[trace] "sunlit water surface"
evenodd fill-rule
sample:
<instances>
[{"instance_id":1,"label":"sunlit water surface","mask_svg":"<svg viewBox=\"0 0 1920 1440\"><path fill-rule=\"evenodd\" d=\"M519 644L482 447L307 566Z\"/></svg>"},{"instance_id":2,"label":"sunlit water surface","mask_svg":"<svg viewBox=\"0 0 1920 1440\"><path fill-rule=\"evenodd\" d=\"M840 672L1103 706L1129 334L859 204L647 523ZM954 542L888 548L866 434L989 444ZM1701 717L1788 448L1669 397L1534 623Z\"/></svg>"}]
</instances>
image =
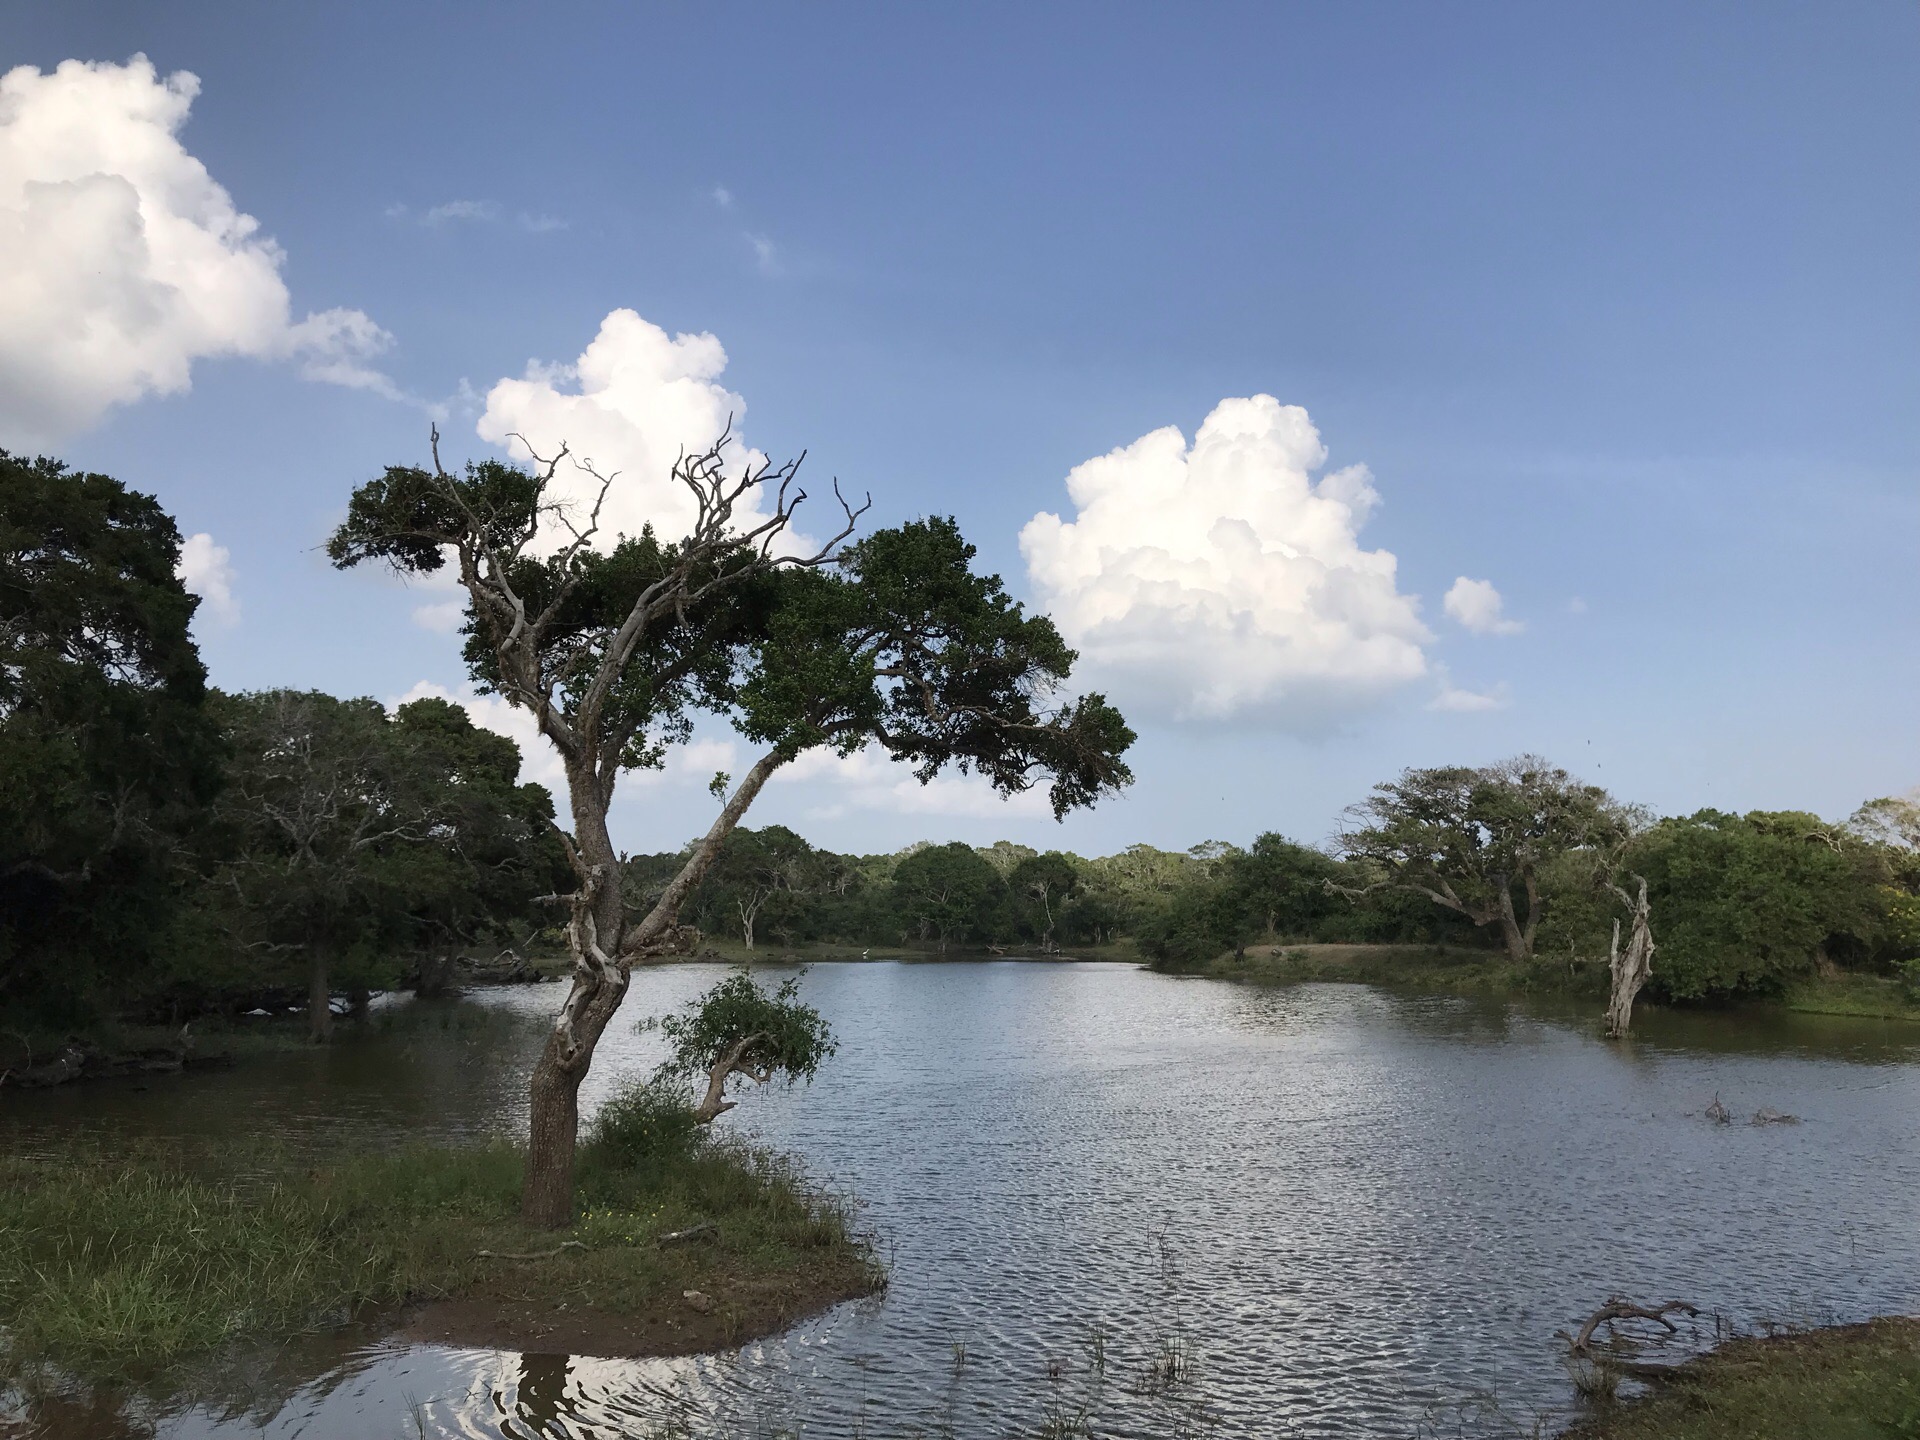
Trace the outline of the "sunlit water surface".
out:
<instances>
[{"instance_id":1,"label":"sunlit water surface","mask_svg":"<svg viewBox=\"0 0 1920 1440\"><path fill-rule=\"evenodd\" d=\"M1849 1319L1920 1308L1920 1036L1895 1024L1652 1014L1631 1046L1601 1043L1588 1017L1535 1014L1504 1004L1322 985L1265 991L1099 964L1010 963L819 965L802 984L837 1029L841 1049L810 1088L752 1096L724 1121L801 1156L816 1181L856 1195L892 1269L891 1289L733 1354L643 1362L409 1346L343 1334L279 1356L232 1405L113 1417L83 1407L42 1413L41 1434L77 1437L608 1437L658 1434L799 1436L1212 1435L1393 1436L1483 1430L1565 1413L1574 1401L1555 1336L1612 1293L1692 1301L1732 1323ZM391 1016L386 1033L207 1076L5 1099L9 1144L50 1128L153 1133L267 1132L322 1143L472 1135L522 1124L524 1079L560 988L516 987ZM599 1052L586 1103L658 1062L658 1041L633 1028L712 984L718 966L647 970ZM1701 1113L1716 1094L1739 1118L1765 1107L1800 1117L1799 1125L1714 1125ZM1168 1356L1187 1367L1164 1385Z\"/></svg>"}]
</instances>

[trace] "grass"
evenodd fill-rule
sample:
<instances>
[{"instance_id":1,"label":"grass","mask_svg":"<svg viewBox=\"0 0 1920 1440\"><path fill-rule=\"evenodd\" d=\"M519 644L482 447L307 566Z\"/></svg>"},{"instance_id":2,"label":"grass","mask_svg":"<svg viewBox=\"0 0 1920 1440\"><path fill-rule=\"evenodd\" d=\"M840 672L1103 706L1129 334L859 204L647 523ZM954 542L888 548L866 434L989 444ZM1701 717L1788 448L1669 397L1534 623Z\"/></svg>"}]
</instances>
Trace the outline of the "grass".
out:
<instances>
[{"instance_id":1,"label":"grass","mask_svg":"<svg viewBox=\"0 0 1920 1440\"><path fill-rule=\"evenodd\" d=\"M1920 1020L1920 1010L1898 978L1839 971L1832 975L1813 978L1794 987L1783 999L1787 1009L1806 1013L1893 1019Z\"/></svg>"},{"instance_id":2,"label":"grass","mask_svg":"<svg viewBox=\"0 0 1920 1440\"><path fill-rule=\"evenodd\" d=\"M834 1299L875 1289L882 1278L867 1248L851 1234L847 1206L814 1192L779 1158L738 1144L701 1140L641 1158L584 1146L579 1171L580 1219L567 1233L529 1232L516 1218L523 1155L507 1143L305 1159L259 1146L209 1151L83 1148L0 1159L0 1372L14 1382L49 1375L90 1385L174 1383L242 1341L279 1340L344 1323L367 1308L443 1298L636 1314L660 1310L694 1287L721 1295L759 1284L789 1301L812 1292ZM567 1239L582 1243L532 1265L482 1257L476 1252L542 1252ZM654 1237L707 1221L716 1229L700 1243L661 1248Z\"/></svg>"},{"instance_id":3,"label":"grass","mask_svg":"<svg viewBox=\"0 0 1920 1440\"><path fill-rule=\"evenodd\" d=\"M1566 986L1564 969L1542 966L1530 971L1514 967L1503 955L1485 950L1432 945L1309 944L1292 946L1253 946L1241 956L1225 954L1186 973L1259 984L1286 984L1319 981L1359 983L1443 991L1506 990Z\"/></svg>"},{"instance_id":4,"label":"grass","mask_svg":"<svg viewBox=\"0 0 1920 1440\"><path fill-rule=\"evenodd\" d=\"M1643 1398L1608 1408L1566 1431L1566 1440L1920 1440L1920 1320L1891 1316L1861 1324L1782 1335L1735 1339L1692 1361Z\"/></svg>"}]
</instances>

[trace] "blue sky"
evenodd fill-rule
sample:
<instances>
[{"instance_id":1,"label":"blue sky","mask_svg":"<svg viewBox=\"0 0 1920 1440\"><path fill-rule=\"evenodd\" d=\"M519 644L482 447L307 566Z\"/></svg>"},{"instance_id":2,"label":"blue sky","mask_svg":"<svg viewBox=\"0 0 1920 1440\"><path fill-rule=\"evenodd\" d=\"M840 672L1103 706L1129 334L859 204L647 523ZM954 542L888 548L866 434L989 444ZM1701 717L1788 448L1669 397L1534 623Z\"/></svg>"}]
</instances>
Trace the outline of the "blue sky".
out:
<instances>
[{"instance_id":1,"label":"blue sky","mask_svg":"<svg viewBox=\"0 0 1920 1440\"><path fill-rule=\"evenodd\" d=\"M774 788L755 811L840 848L888 848L925 836L1111 848L1331 831L1341 807L1399 768L1537 750L1661 811L1790 806L1841 816L1865 798L1920 784L1920 566L1920 11L1906 4L870 7L11 4L0 15L0 70L149 57L158 74L199 77L176 141L280 249L281 316L257 273L210 301L185 391L138 379L69 407L47 387L87 380L0 352L0 445L48 449L152 491L228 556L236 615L199 625L215 681L232 688L301 684L386 698L463 681L454 640L413 615L445 598L327 569L316 548L357 481L425 453L426 403L443 405L454 454L498 454L477 432L498 381L579 358L615 309L725 346L725 371L702 382L744 399L747 441L873 493L877 521L951 512L1015 591L1086 627L1089 667L1141 729L1133 792L1063 826L957 786L914 798L871 764ZM1221 402L1264 394L1308 412L1328 455L1323 469L1247 434L1273 418L1221 412L1280 495L1364 464L1378 508L1309 563L1396 569L1337 614L1282 584L1312 499L1252 520L1251 551L1202 547L1182 562L1180 606L1155 608L1154 538L1241 517L1189 443ZM683 768L632 788L615 813L627 844L673 845L705 826L720 732ZM1091 580L1031 566L1020 534L1040 512L1057 513L1112 570ZM1111 514L1077 511L1068 472L1170 425L1182 442L1108 466ZM34 148L0 141L0 221L42 180ZM357 310L391 338L383 351L298 325L300 315ZM0 227L0 270L59 265L28 226ZM67 291L0 287L0 350L32 329L5 312ZM1461 577L1493 585L1500 613L1444 604ZM1119 629L1096 627L1120 583L1134 599ZM1193 702L1209 679L1249 677L1227 700Z\"/></svg>"}]
</instances>

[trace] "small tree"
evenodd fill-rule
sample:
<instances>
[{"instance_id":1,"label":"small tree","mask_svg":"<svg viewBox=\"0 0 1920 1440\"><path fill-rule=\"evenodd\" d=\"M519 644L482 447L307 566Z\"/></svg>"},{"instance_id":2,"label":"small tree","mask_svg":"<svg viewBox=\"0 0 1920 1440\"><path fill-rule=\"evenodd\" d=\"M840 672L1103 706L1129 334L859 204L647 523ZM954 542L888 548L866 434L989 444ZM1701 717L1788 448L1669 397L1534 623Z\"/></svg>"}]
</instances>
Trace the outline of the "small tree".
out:
<instances>
[{"instance_id":1,"label":"small tree","mask_svg":"<svg viewBox=\"0 0 1920 1440\"><path fill-rule=\"evenodd\" d=\"M1625 812L1603 789L1581 783L1537 756L1525 755L1490 766L1406 770L1399 779L1377 785L1371 798L1350 808L1338 844L1345 856L1371 869L1380 879L1349 894L1385 887L1415 892L1463 916L1477 927L1497 926L1510 959L1523 964L1533 960L1534 937L1545 909L1539 883L1541 869L1551 857L1578 847L1610 843L1629 827Z\"/></svg>"},{"instance_id":2,"label":"small tree","mask_svg":"<svg viewBox=\"0 0 1920 1440\"><path fill-rule=\"evenodd\" d=\"M798 1000L799 975L791 976L769 993L744 970L729 976L676 1014L643 1022L642 1030L658 1028L671 1045L671 1055L661 1068L661 1077L683 1082L705 1076L706 1089L693 1114L699 1123L708 1124L738 1103L727 1098L728 1084L738 1076L762 1085L783 1077L789 1084L811 1080L822 1062L837 1051L829 1026L816 1009Z\"/></svg>"},{"instance_id":3,"label":"small tree","mask_svg":"<svg viewBox=\"0 0 1920 1440\"><path fill-rule=\"evenodd\" d=\"M806 840L785 826L773 825L756 831L742 827L729 835L702 884L702 898L713 918L738 927L746 950L755 949L757 930L763 920L772 919L777 934L781 912L808 891L819 867L815 853Z\"/></svg>"}]
</instances>

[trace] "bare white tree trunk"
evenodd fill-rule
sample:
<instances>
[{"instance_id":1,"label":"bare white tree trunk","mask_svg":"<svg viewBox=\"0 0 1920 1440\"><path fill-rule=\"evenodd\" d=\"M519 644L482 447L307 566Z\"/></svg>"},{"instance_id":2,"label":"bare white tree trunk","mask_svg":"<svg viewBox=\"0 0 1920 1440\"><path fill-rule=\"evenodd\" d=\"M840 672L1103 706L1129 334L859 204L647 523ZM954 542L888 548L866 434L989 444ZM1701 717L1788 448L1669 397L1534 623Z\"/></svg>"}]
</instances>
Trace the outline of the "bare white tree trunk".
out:
<instances>
[{"instance_id":1,"label":"bare white tree trunk","mask_svg":"<svg viewBox=\"0 0 1920 1440\"><path fill-rule=\"evenodd\" d=\"M1651 932L1648 887L1645 877L1635 876L1638 895L1631 897L1617 885L1608 886L1630 911L1629 940L1623 952L1620 941L1621 923L1615 918L1610 951L1611 996L1608 1010L1607 1033L1612 1038L1624 1037L1629 1031L1635 999L1650 976L1655 943Z\"/></svg>"}]
</instances>

